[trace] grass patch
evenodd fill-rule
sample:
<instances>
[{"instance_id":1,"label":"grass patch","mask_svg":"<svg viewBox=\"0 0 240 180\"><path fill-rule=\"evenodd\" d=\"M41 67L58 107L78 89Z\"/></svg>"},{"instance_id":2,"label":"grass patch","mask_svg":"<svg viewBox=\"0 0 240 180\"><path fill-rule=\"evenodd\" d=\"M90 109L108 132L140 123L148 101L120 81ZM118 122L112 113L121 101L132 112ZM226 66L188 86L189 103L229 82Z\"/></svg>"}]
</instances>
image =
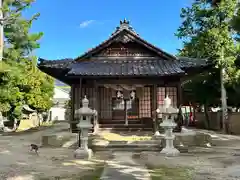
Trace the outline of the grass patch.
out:
<instances>
[{"instance_id":1,"label":"grass patch","mask_svg":"<svg viewBox=\"0 0 240 180\"><path fill-rule=\"evenodd\" d=\"M86 171L88 172L83 172L66 176L53 177L49 178L41 178L38 180L99 180L101 176L104 169L104 164L99 164L101 165L97 165L94 169L90 170Z\"/></svg>"},{"instance_id":2,"label":"grass patch","mask_svg":"<svg viewBox=\"0 0 240 180\"><path fill-rule=\"evenodd\" d=\"M107 132L103 132L99 135L105 140L110 141L142 141L151 140L152 138L152 136L135 136L137 135L131 136L123 136L119 134L115 133Z\"/></svg>"},{"instance_id":3,"label":"grass patch","mask_svg":"<svg viewBox=\"0 0 240 180\"><path fill-rule=\"evenodd\" d=\"M24 131L33 127L32 125L32 121L28 120L20 120L20 123L16 131L17 132L19 132Z\"/></svg>"},{"instance_id":4,"label":"grass patch","mask_svg":"<svg viewBox=\"0 0 240 180\"><path fill-rule=\"evenodd\" d=\"M42 122L41 126L50 126L54 125L54 122L52 121L50 122Z\"/></svg>"},{"instance_id":5,"label":"grass patch","mask_svg":"<svg viewBox=\"0 0 240 180\"><path fill-rule=\"evenodd\" d=\"M14 135L29 134L35 132L36 132L50 128L54 125L54 122L50 122L52 123L45 123L39 126L35 127L31 127L24 130L25 129L23 128L28 126L27 123L25 125L21 125L23 126L19 128L14 132L5 132L1 134L4 136Z\"/></svg>"},{"instance_id":6,"label":"grass patch","mask_svg":"<svg viewBox=\"0 0 240 180\"><path fill-rule=\"evenodd\" d=\"M97 167L94 171L90 172L88 173L90 174L85 175L79 179L75 178L77 179L71 179L74 180L99 180L101 176L104 169L104 166L100 167Z\"/></svg>"},{"instance_id":7,"label":"grass patch","mask_svg":"<svg viewBox=\"0 0 240 180\"><path fill-rule=\"evenodd\" d=\"M15 131L17 132L28 131L26 130L42 127L48 127L53 125L55 123L51 122L43 122L39 125L41 126L34 127L31 120L21 120L21 121L17 130Z\"/></svg>"},{"instance_id":8,"label":"grass patch","mask_svg":"<svg viewBox=\"0 0 240 180\"><path fill-rule=\"evenodd\" d=\"M164 166L154 167L148 166L149 171L151 175L152 180L192 180L192 175L193 169L189 168L177 167L168 167Z\"/></svg>"}]
</instances>

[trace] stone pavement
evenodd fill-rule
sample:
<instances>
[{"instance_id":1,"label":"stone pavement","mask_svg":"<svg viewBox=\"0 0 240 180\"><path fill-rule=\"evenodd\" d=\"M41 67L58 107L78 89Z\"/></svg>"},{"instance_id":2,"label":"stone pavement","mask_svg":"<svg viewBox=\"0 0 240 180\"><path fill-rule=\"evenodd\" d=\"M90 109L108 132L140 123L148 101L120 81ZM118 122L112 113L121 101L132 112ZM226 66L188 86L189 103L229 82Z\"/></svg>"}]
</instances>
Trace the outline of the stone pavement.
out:
<instances>
[{"instance_id":1,"label":"stone pavement","mask_svg":"<svg viewBox=\"0 0 240 180\"><path fill-rule=\"evenodd\" d=\"M149 173L147 169L143 166L135 162L134 161L132 158L132 153L130 152L115 152L114 154L114 158L110 161L107 162L107 164L104 169L103 173L100 179L101 180L150 180L151 178Z\"/></svg>"}]
</instances>

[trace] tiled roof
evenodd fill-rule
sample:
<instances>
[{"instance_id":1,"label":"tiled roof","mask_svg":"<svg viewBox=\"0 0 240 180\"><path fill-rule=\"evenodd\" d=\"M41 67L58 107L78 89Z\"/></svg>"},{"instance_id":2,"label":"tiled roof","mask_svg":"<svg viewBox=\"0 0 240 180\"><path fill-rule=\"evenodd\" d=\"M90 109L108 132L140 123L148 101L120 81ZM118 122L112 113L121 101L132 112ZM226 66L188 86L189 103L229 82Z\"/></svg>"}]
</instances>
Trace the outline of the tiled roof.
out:
<instances>
[{"instance_id":1,"label":"tiled roof","mask_svg":"<svg viewBox=\"0 0 240 180\"><path fill-rule=\"evenodd\" d=\"M176 59L176 57L174 55L170 54L159 48L150 43L142 38L135 32L131 26L130 27L129 21L125 20L124 21L120 21L120 25L109 38L99 44L93 48L92 48L75 59L78 60L83 59L104 48L110 44L117 36L121 35L121 33L125 33L131 35L138 43L142 44L153 51L157 52L159 55L164 56L168 59Z\"/></svg>"},{"instance_id":2,"label":"tiled roof","mask_svg":"<svg viewBox=\"0 0 240 180\"><path fill-rule=\"evenodd\" d=\"M143 60L138 59L138 60L129 59L123 60L124 59L114 60L93 60L76 62L72 59L54 60L45 60L41 59L38 67L42 70L49 72L53 72L52 70L60 69L67 73L66 75L70 75L93 76L129 76L146 75L153 76L151 75L160 76L165 76L184 73L186 69L198 67L204 67L209 65L207 59L202 59L182 57L178 57L178 59L176 60L153 59Z\"/></svg>"},{"instance_id":3,"label":"tiled roof","mask_svg":"<svg viewBox=\"0 0 240 180\"><path fill-rule=\"evenodd\" d=\"M92 76L165 76L181 74L186 73L181 69L179 61L169 60L157 59L153 59L151 60L94 60L76 63L72 65L71 66L71 70L66 74L69 75Z\"/></svg>"},{"instance_id":4,"label":"tiled roof","mask_svg":"<svg viewBox=\"0 0 240 180\"><path fill-rule=\"evenodd\" d=\"M39 69L48 74L69 84L68 80L72 79L67 76L133 76L161 76L178 75L190 72L195 72L196 68L207 67L209 66L207 59L201 59L182 57L177 57L168 53L149 43L140 37L132 28L127 20L123 20L125 21L120 21L120 25L108 39L89 51L78 57L74 59L68 58L69 59L54 60L48 61L50 60L39 59L40 63L38 65ZM98 59L94 58L96 54L109 46L115 41L119 42L126 43L125 38L126 36L128 41L129 40L141 45L154 53L154 55L150 58L140 57L140 59L135 60L134 57L127 57L123 59L123 57L117 57L117 60L110 59L107 57L102 59Z\"/></svg>"},{"instance_id":5,"label":"tiled roof","mask_svg":"<svg viewBox=\"0 0 240 180\"><path fill-rule=\"evenodd\" d=\"M38 66L42 66L48 68L64 69L67 69L65 68L69 67L70 64L74 63L74 60L70 58L55 60L47 60L40 58L39 57L40 64L39 62Z\"/></svg>"}]
</instances>

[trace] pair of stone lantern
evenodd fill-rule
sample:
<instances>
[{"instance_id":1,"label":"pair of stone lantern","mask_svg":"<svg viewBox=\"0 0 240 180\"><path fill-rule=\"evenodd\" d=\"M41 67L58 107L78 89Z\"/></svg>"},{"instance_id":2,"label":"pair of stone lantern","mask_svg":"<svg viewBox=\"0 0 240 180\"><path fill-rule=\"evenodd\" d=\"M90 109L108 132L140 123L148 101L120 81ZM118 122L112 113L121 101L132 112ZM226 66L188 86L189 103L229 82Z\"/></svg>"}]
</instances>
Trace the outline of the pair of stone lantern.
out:
<instances>
[{"instance_id":1,"label":"pair of stone lantern","mask_svg":"<svg viewBox=\"0 0 240 180\"><path fill-rule=\"evenodd\" d=\"M164 100L164 102L163 107L160 107L156 110L157 114L161 114L163 120L160 126L164 128L165 132L164 136L166 143L165 147L163 148L161 152L162 154L166 154L168 156L175 156L179 154L180 152L174 147L173 142L175 138L175 135L173 134L173 130L176 126L177 125L174 121L174 119L177 115L179 110L176 108L172 107L171 103L171 99L167 96Z\"/></svg>"},{"instance_id":2,"label":"pair of stone lantern","mask_svg":"<svg viewBox=\"0 0 240 180\"><path fill-rule=\"evenodd\" d=\"M83 100L82 101L82 107L79 109L75 111L75 116L79 118L79 122L77 125L77 126L80 131L80 142L81 142L80 146L74 153L74 157L80 159L90 159L92 156L92 150L88 148L88 133L89 131L93 126L91 122L91 118L93 118L96 114L96 110L93 110L88 107L89 105L89 101L85 96Z\"/></svg>"}]
</instances>

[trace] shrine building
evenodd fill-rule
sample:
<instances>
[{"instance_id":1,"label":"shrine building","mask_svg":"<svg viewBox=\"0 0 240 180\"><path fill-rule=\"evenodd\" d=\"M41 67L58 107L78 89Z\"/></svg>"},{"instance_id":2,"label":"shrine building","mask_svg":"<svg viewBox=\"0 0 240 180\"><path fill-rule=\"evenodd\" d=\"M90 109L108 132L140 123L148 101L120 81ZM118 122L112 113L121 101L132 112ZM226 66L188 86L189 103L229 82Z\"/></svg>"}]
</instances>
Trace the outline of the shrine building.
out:
<instances>
[{"instance_id":1,"label":"shrine building","mask_svg":"<svg viewBox=\"0 0 240 180\"><path fill-rule=\"evenodd\" d=\"M74 111L80 108L82 99L86 94L90 108L97 110L98 114L98 122L93 124L99 128L106 128L122 130L153 130L153 114L157 107L162 106L164 98L168 95L172 102L173 106L178 107L182 101L181 83L194 74L202 72L207 69L209 65L206 60L183 57L177 57L164 51L143 39L130 25L128 21L124 19L108 39L76 58L69 58L58 60L48 60L40 58L40 62L38 66L40 70L57 79L71 86L71 126L72 132L77 132L76 124L78 119L74 115Z\"/></svg>"}]
</instances>

